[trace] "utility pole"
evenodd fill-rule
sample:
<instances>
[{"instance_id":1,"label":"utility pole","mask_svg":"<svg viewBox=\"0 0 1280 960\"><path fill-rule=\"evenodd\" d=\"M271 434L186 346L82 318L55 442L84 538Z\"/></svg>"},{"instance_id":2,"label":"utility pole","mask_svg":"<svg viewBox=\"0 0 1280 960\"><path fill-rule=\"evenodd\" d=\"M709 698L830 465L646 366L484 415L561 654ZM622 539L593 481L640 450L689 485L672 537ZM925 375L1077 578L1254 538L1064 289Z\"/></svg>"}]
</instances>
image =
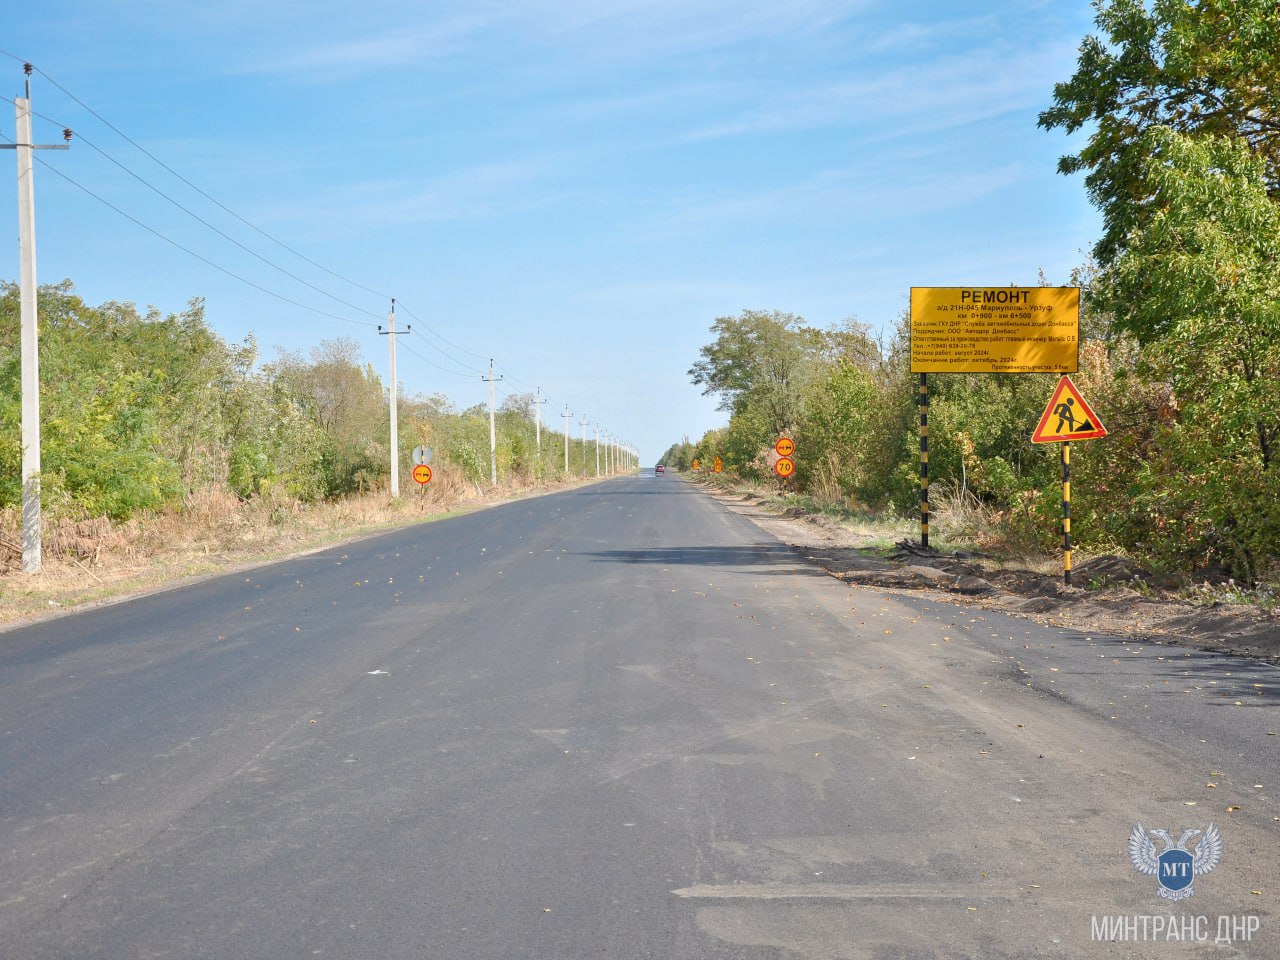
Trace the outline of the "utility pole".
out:
<instances>
[{"instance_id":1,"label":"utility pole","mask_svg":"<svg viewBox=\"0 0 1280 960\"><path fill-rule=\"evenodd\" d=\"M70 129L63 129L64 145L39 145L32 142L30 77L34 67L24 62L25 98L15 98L16 141L12 144L0 144L0 148L15 149L17 165L20 257L20 312L22 528L22 568L24 573L32 574L40 572L42 565L41 509L40 496L41 449L38 349L38 330L35 222L32 151L42 149L68 149L72 133Z\"/></svg>"},{"instance_id":2,"label":"utility pole","mask_svg":"<svg viewBox=\"0 0 1280 960\"><path fill-rule=\"evenodd\" d=\"M595 474L598 479L601 473L600 458L600 435L601 427L598 421L594 427L595 441Z\"/></svg>"},{"instance_id":3,"label":"utility pole","mask_svg":"<svg viewBox=\"0 0 1280 960\"><path fill-rule=\"evenodd\" d=\"M398 418L398 389L396 359L396 335L409 335L412 326L408 325L403 333L398 333L395 328L395 299L392 298L388 321L388 329L384 330L379 324L378 333L389 337L389 364L390 386L389 395L391 491L391 498L397 498L399 494Z\"/></svg>"},{"instance_id":4,"label":"utility pole","mask_svg":"<svg viewBox=\"0 0 1280 960\"><path fill-rule=\"evenodd\" d=\"M569 421L573 415L568 408L567 402L562 415L565 421L564 436L564 471L567 477L569 470L569 464L568 460L569 448Z\"/></svg>"},{"instance_id":5,"label":"utility pole","mask_svg":"<svg viewBox=\"0 0 1280 960\"><path fill-rule=\"evenodd\" d=\"M583 457L583 475L586 476L587 462L587 442L586 429L590 420L584 414L581 423L582 431Z\"/></svg>"},{"instance_id":6,"label":"utility pole","mask_svg":"<svg viewBox=\"0 0 1280 960\"><path fill-rule=\"evenodd\" d=\"M536 387L536 397L534 402L535 408L536 448L540 458L540 451L541 447L540 440L540 431L541 406L548 402L546 398L541 398L540 391L540 387Z\"/></svg>"},{"instance_id":7,"label":"utility pole","mask_svg":"<svg viewBox=\"0 0 1280 960\"><path fill-rule=\"evenodd\" d=\"M494 383L505 378L501 377L495 378L494 373L493 359L491 357L488 378L481 378L489 383L489 410L490 432L491 485L496 486L497 482L496 455L496 430L494 396Z\"/></svg>"}]
</instances>

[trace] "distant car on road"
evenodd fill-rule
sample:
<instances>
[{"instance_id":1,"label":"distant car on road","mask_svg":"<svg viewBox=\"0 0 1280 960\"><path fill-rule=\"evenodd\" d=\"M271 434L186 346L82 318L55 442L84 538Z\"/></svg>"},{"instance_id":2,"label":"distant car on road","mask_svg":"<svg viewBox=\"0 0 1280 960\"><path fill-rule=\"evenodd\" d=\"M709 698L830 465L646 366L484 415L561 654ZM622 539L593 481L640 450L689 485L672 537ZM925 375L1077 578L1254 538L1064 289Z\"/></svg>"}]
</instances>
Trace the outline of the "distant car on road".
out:
<instances>
[{"instance_id":1,"label":"distant car on road","mask_svg":"<svg viewBox=\"0 0 1280 960\"><path fill-rule=\"evenodd\" d=\"M665 465L661 464L657 464L654 469L655 476L658 475L665 474Z\"/></svg>"}]
</instances>

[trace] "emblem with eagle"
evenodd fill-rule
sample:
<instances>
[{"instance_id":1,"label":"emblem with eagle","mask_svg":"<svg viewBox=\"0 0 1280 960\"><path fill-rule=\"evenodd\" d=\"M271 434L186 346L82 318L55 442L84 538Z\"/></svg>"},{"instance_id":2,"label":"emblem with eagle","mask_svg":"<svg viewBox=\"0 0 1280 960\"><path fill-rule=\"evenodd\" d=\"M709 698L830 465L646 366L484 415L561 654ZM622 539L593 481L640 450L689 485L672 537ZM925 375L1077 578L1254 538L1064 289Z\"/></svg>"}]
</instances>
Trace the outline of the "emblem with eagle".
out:
<instances>
[{"instance_id":1,"label":"emblem with eagle","mask_svg":"<svg viewBox=\"0 0 1280 960\"><path fill-rule=\"evenodd\" d=\"M1216 868L1222 858L1223 842L1217 826L1211 822L1206 830L1186 829L1175 843L1168 831L1160 829L1146 831L1140 822L1133 827L1128 843L1129 857L1134 867L1143 875L1156 876L1159 884L1158 896L1175 902L1194 895L1193 882L1195 877L1204 875ZM1187 843L1197 836L1201 837L1191 853L1186 848ZM1158 854L1153 836L1163 842L1164 850Z\"/></svg>"}]
</instances>

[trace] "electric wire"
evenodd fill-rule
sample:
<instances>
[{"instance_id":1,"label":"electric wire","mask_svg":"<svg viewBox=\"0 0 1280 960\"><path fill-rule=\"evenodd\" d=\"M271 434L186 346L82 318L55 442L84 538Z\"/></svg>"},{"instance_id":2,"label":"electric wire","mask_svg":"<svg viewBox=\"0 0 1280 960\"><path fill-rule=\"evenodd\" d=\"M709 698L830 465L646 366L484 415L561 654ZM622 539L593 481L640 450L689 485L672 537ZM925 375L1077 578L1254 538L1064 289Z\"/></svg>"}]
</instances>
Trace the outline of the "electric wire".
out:
<instances>
[{"instance_id":1,"label":"electric wire","mask_svg":"<svg viewBox=\"0 0 1280 960\"><path fill-rule=\"evenodd\" d=\"M373 326L372 322L351 319L316 308L269 289L215 262L146 224L78 182L42 159L35 158L44 168L126 219L179 250L234 279L273 298L320 316L359 326Z\"/></svg>"},{"instance_id":2,"label":"electric wire","mask_svg":"<svg viewBox=\"0 0 1280 960\"><path fill-rule=\"evenodd\" d=\"M405 313L433 336L462 353L482 361L490 359L484 355L473 352L449 340L436 331L414 314L407 308L403 308ZM446 352L437 347L433 348L448 356ZM449 357L459 363L466 364L454 358Z\"/></svg>"},{"instance_id":3,"label":"electric wire","mask_svg":"<svg viewBox=\"0 0 1280 960\"><path fill-rule=\"evenodd\" d=\"M42 69L33 65L33 69L62 93L166 171L213 204L252 230L303 261L352 286L385 299L391 299L390 295L383 293L342 275L298 251L261 228L218 200L130 137ZM362 312L369 313L317 287L241 244L167 196L131 170L104 153L80 134L76 134L90 146L168 200L236 245L288 276L345 306ZM485 359L448 340L402 306L406 314L419 322L421 328L455 349L480 359ZM433 347L456 362L461 362L438 348ZM21 59L6 51L0 51L16 60Z\"/></svg>"},{"instance_id":4,"label":"electric wire","mask_svg":"<svg viewBox=\"0 0 1280 960\"><path fill-rule=\"evenodd\" d=\"M33 63L32 69L66 96L99 121L170 174L181 181L194 191L255 232L302 260L332 276L364 291L387 300L391 299L390 295L383 293L344 276L299 252L254 224L219 201L137 142L69 90L62 86L55 78ZM25 64L29 62L7 51L0 49L0 53Z\"/></svg>"},{"instance_id":5,"label":"electric wire","mask_svg":"<svg viewBox=\"0 0 1280 960\"><path fill-rule=\"evenodd\" d=\"M286 276L345 307L377 319L380 315L345 300L306 280L260 254L231 236L172 197L88 139L82 132L76 131L75 135L78 141L82 142L109 162L139 182L178 209L240 249ZM69 130L66 125L55 119L31 110L31 115ZM5 102L14 103L9 98L0 96Z\"/></svg>"},{"instance_id":6,"label":"electric wire","mask_svg":"<svg viewBox=\"0 0 1280 960\"><path fill-rule=\"evenodd\" d=\"M123 139L165 170L215 205L262 236L304 261L348 284L386 299L391 297L341 275L299 252L257 226L206 192L138 143L41 69L33 66L33 70ZM380 315L347 301L301 277L237 240L169 195L93 142L78 130L75 135L98 154L177 208L242 250L286 276L343 306L378 320ZM461 352L480 359L484 358L449 340L401 304L402 311L419 323L421 330ZM69 125L33 110L31 115L68 130ZM467 364L432 343L433 349L463 367ZM19 61L15 54L0 50L5 55ZM0 97L12 104L12 99Z\"/></svg>"},{"instance_id":7,"label":"electric wire","mask_svg":"<svg viewBox=\"0 0 1280 960\"><path fill-rule=\"evenodd\" d=\"M167 172L214 205L261 236L321 271L358 289L387 300L390 296L343 275L303 254L259 227L208 193L143 146L62 85L47 72L33 65L32 69L80 107ZM217 263L146 224L43 160L37 157L42 166L119 215L179 250L222 273L262 293L316 315L360 326L373 326L371 322L355 320L313 307L265 287ZM345 300L313 284L246 246L169 195L95 144L78 131L76 136L98 154L177 208L247 253L293 280L350 309L374 318L381 316ZM466 355L480 360L489 359L450 340L434 329L398 300L397 307L419 325L419 330ZM471 377L475 373L460 373L437 364L409 346L401 344L406 351L438 371L457 377ZM427 342L432 349L465 369L467 364L437 345ZM495 365L510 381L527 387L531 385L513 375L504 367ZM33 116L67 129L70 126L31 110ZM25 64L29 61L0 48L0 54ZM12 98L0 97L13 105Z\"/></svg>"},{"instance_id":8,"label":"electric wire","mask_svg":"<svg viewBox=\"0 0 1280 960\"><path fill-rule=\"evenodd\" d=\"M397 350L403 350L416 357L423 362L439 371L455 377L470 379L475 376L475 372L460 372L443 367L429 359L403 342L397 343Z\"/></svg>"},{"instance_id":9,"label":"electric wire","mask_svg":"<svg viewBox=\"0 0 1280 960\"><path fill-rule=\"evenodd\" d=\"M174 206L251 256L276 270L287 277L347 308L377 319L380 315L343 299L310 282L258 253L225 232L176 200L100 148L81 133L76 133L77 139L87 145L101 156Z\"/></svg>"}]
</instances>

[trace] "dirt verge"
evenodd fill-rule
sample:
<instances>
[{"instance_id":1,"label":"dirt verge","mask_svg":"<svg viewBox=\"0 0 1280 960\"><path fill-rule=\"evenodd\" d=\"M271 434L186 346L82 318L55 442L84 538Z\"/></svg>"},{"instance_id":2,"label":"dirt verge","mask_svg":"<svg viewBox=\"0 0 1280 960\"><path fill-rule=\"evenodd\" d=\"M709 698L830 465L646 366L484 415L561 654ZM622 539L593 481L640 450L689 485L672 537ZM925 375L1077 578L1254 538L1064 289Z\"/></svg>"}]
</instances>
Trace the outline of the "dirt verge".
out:
<instances>
[{"instance_id":1,"label":"dirt verge","mask_svg":"<svg viewBox=\"0 0 1280 960\"><path fill-rule=\"evenodd\" d=\"M1280 615L1255 605L1221 602L1207 592L1204 602L1192 602L1157 585L1158 581L1123 557L1098 557L1073 570L1073 583L1087 586L1065 587L1060 571L1054 575L1013 567L988 558L962 552L947 554L923 551L907 540L886 553L880 538L853 530L829 518L788 509L784 515L756 499L709 488L709 492L732 511L746 517L794 549L801 556L847 584L928 593L952 602L1013 614L1050 626L1240 655L1280 665Z\"/></svg>"}]
</instances>

